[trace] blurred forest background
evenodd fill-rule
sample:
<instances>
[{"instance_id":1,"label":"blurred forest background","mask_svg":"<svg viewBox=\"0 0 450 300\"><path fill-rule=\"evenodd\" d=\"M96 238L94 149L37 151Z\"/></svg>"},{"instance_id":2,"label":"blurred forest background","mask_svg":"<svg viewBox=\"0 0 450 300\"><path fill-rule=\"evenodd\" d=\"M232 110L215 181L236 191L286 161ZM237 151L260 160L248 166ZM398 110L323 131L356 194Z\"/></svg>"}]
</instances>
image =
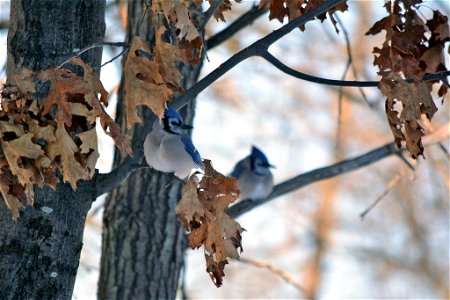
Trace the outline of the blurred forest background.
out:
<instances>
[{"instance_id":1,"label":"blurred forest background","mask_svg":"<svg viewBox=\"0 0 450 300\"><path fill-rule=\"evenodd\" d=\"M240 217L239 222L244 227L242 260L227 266L223 288L216 288L205 271L203 251L187 250L186 265L180 285L180 294L192 298L394 298L449 299L449 184L449 138L425 148L425 157L416 161L406 158L414 170L397 156L391 156L362 169L311 185L275 200ZM320 85L289 77L260 58L252 58L238 65L198 97L193 136L194 143L204 157L212 160L215 168L225 174L229 173L237 161L248 154L253 144L262 148L274 166L275 184L297 175L370 151L393 140L384 112L384 98L376 88L343 88ZM268 49L272 54L294 69L324 78L355 80L377 80L377 69L373 67L372 48L383 43L384 35L364 36L374 22L385 16L383 1L348 1L350 11L338 14L340 34L336 33L329 20L308 22L305 32L295 30ZM93 206L87 220L83 250L73 299L96 299L101 243L102 210L104 198L100 198ZM221 45L208 51L202 74L208 74L236 52L281 26L277 20L269 22L267 13ZM123 41L126 12L126 1L107 1L107 30L105 41ZM121 60L118 59L102 68L101 79L111 96L108 111L114 116L115 99L121 75ZM0 1L0 83L5 83L6 46L10 1ZM220 31L255 5L254 1L244 0L226 14L227 23L211 21L207 30L206 39ZM435 98L439 110L426 131L431 132L450 122L449 95L443 102ZM97 167L104 173L111 168L113 143L103 135L99 146L100 158ZM430 16L434 8L446 15L450 15L449 1L425 1L419 10L424 17ZM117 55L121 49L104 47L103 62ZM360 215L376 201L380 201L363 219ZM351 68L345 71L350 56L352 60Z\"/></svg>"}]
</instances>

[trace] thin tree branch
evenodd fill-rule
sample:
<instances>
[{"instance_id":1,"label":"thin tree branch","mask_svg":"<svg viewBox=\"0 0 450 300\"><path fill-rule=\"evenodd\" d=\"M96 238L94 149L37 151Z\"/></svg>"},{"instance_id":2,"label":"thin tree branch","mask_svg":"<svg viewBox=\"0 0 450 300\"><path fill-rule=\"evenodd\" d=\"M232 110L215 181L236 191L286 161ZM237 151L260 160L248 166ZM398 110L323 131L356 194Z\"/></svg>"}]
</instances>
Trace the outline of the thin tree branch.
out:
<instances>
[{"instance_id":1,"label":"thin tree branch","mask_svg":"<svg viewBox=\"0 0 450 300\"><path fill-rule=\"evenodd\" d=\"M280 61L267 51L261 51L257 54L265 59L274 66L283 72L296 78L301 79L315 83L327 85L339 86L348 87L377 87L380 83L377 81L348 81L329 79L314 76L303 73L295 70L287 66ZM439 72L425 75L422 80L423 82L437 80L450 76L450 71ZM413 80L406 79L407 82L411 83Z\"/></svg>"},{"instance_id":2,"label":"thin tree branch","mask_svg":"<svg viewBox=\"0 0 450 300\"><path fill-rule=\"evenodd\" d=\"M278 276L286 282L294 287L301 293L304 295L306 294L305 288L298 283L293 279L291 275L284 271L267 262L263 261L258 261L246 258L240 257L239 262L255 266L256 267L266 269Z\"/></svg>"},{"instance_id":3,"label":"thin tree branch","mask_svg":"<svg viewBox=\"0 0 450 300\"><path fill-rule=\"evenodd\" d=\"M206 42L206 49L210 50L211 49L219 45L230 38L232 36L243 28L253 23L256 19L269 11L268 7L260 8L255 4L249 11L242 15L230 25L221 31L210 37Z\"/></svg>"},{"instance_id":4,"label":"thin tree branch","mask_svg":"<svg viewBox=\"0 0 450 300\"><path fill-rule=\"evenodd\" d=\"M119 57L125 54L129 49L126 47L124 47L119 53L108 61L102 64L100 67L101 68L117 59Z\"/></svg>"},{"instance_id":5,"label":"thin tree branch","mask_svg":"<svg viewBox=\"0 0 450 300\"><path fill-rule=\"evenodd\" d=\"M353 56L351 50L350 41L347 29L346 28L340 19L338 15L335 16L335 17L342 30L346 43L346 47L348 58L350 62L353 75L356 80L358 79L358 76L356 68L354 64L353 63ZM371 107L373 108L374 106L368 99L364 91L361 87L358 87L358 89L366 103Z\"/></svg>"},{"instance_id":6,"label":"thin tree branch","mask_svg":"<svg viewBox=\"0 0 450 300\"><path fill-rule=\"evenodd\" d=\"M130 46L128 43L122 42L99 42L88 46L80 50L75 54L73 55L56 67L58 69L69 62L72 58L77 57L89 50L96 48L105 46L124 47L126 48Z\"/></svg>"},{"instance_id":7,"label":"thin tree branch","mask_svg":"<svg viewBox=\"0 0 450 300\"><path fill-rule=\"evenodd\" d=\"M368 213L383 199L384 199L387 194L393 189L404 175L406 172L407 168L404 168L404 169L394 176L389 182L386 188L380 196L370 205L359 215L362 221Z\"/></svg>"},{"instance_id":8,"label":"thin tree branch","mask_svg":"<svg viewBox=\"0 0 450 300\"><path fill-rule=\"evenodd\" d=\"M216 0L208 9L204 14L203 19L199 26L200 29L204 29L204 28L208 22L217 10L222 4L224 0Z\"/></svg>"}]
</instances>

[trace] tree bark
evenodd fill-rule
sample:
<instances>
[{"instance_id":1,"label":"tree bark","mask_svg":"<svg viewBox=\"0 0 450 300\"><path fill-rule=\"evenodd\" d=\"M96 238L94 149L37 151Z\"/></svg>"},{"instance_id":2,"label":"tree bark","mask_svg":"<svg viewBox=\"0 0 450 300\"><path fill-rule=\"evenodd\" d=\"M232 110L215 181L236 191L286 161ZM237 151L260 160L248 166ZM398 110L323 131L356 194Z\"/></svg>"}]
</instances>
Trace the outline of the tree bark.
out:
<instances>
[{"instance_id":1,"label":"tree bark","mask_svg":"<svg viewBox=\"0 0 450 300\"><path fill-rule=\"evenodd\" d=\"M155 171L149 168L133 173L124 184L108 196L105 207L103 230L103 243L98 295L99 299L174 299L176 296L180 271L183 264L184 251L186 247L184 232L175 216L175 207L180 197L182 183L171 174L167 174ZM129 1L128 12L127 38L129 42L133 36L140 32L140 36L144 37L150 45L154 44L154 29L156 18L149 9L146 18L139 29L147 0ZM198 64L197 66L185 66L181 69L184 76L183 88L187 88L194 84L197 80L200 69ZM194 101L180 112L187 123L192 122L194 111ZM126 128L123 113L123 101L119 101L116 121L122 128ZM140 114L148 121L154 116L145 108ZM141 134L142 126L138 126L127 132L136 136ZM123 100L123 84L118 98ZM115 167L119 164L120 160L116 154L115 161Z\"/></svg>"},{"instance_id":2,"label":"tree bark","mask_svg":"<svg viewBox=\"0 0 450 300\"><path fill-rule=\"evenodd\" d=\"M16 222L12 221L11 215L2 198L0 202L0 299L71 299L81 250L84 225L86 215L96 194L94 181L84 182L79 181L75 192L68 184L58 184L56 192L48 187L43 189L35 188L35 202L34 207L27 206L20 211L20 217ZM11 4L10 29L8 33L8 60L7 73L10 84L15 71L24 67L37 71L57 66L70 56L74 50L102 40L105 28L104 17L105 1L73 0L69 1L37 0L28 0L24 1L14 0ZM94 49L82 57L86 62L97 67L101 61L101 49Z\"/></svg>"}]
</instances>

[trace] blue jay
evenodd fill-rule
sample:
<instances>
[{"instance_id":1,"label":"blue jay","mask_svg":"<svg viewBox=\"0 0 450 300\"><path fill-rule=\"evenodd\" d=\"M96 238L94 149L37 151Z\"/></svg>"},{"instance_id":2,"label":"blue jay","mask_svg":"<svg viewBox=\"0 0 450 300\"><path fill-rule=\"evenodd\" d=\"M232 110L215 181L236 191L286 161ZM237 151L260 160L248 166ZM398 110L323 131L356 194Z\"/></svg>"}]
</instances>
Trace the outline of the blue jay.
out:
<instances>
[{"instance_id":1,"label":"blue jay","mask_svg":"<svg viewBox=\"0 0 450 300\"><path fill-rule=\"evenodd\" d=\"M182 179L186 178L194 168L203 168L201 156L193 144L191 138L183 132L183 129L192 129L192 126L184 124L182 117L173 109L169 107L165 110L164 117L160 120L158 119L154 121L151 132L147 136L144 142L144 153L147 163L152 167L157 170L168 173L174 172L176 176Z\"/></svg>"},{"instance_id":2,"label":"blue jay","mask_svg":"<svg viewBox=\"0 0 450 300\"><path fill-rule=\"evenodd\" d=\"M240 199L262 199L268 196L273 191L273 176L269 168L275 167L269 163L267 158L261 150L254 146L252 146L251 154L238 162L231 174L231 176L236 177L238 181L238 186L240 190Z\"/></svg>"}]
</instances>

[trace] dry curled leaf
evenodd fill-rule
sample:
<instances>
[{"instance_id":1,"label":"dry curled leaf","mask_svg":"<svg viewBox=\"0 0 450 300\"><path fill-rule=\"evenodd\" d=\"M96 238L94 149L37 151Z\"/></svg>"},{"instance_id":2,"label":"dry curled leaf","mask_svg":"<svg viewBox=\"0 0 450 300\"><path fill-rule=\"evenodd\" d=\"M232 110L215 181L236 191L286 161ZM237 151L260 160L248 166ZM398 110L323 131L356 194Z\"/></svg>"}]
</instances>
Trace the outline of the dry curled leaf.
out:
<instances>
[{"instance_id":1,"label":"dry curled leaf","mask_svg":"<svg viewBox=\"0 0 450 300\"><path fill-rule=\"evenodd\" d=\"M223 0L218 9L214 12L214 16L216 20L220 20L224 22L226 22L225 18L223 14L224 12L231 11L232 5L231 0ZM214 5L214 3L218 0L209 0L207 1L211 4L209 5ZM241 0L235 0L236 4L237 3L241 2Z\"/></svg>"},{"instance_id":2,"label":"dry curled leaf","mask_svg":"<svg viewBox=\"0 0 450 300\"><path fill-rule=\"evenodd\" d=\"M23 206L22 202L15 195L10 192L10 185L7 183L5 183L3 178L0 178L0 190L7 206L11 211L12 213L12 218L15 222L18 219L19 215L19 211ZM0 174L2 177L3 175L4 174Z\"/></svg>"},{"instance_id":3,"label":"dry curled leaf","mask_svg":"<svg viewBox=\"0 0 450 300\"><path fill-rule=\"evenodd\" d=\"M195 174L191 176L183 190L183 196L176 209L176 213L180 215L178 219L190 233L188 238L190 247L194 249L203 245L204 247L207 270L216 286L221 287L224 275L224 267L228 262L228 258L239 259L239 255L238 248L242 252L241 237L241 233L245 230L230 215L228 209L229 205L235 201L239 196L239 188L238 190L236 179L232 177L226 177L213 169L209 160L205 160L205 174L197 185Z\"/></svg>"},{"instance_id":4,"label":"dry curled leaf","mask_svg":"<svg viewBox=\"0 0 450 300\"><path fill-rule=\"evenodd\" d=\"M276 19L282 23L283 23L285 16L290 21L305 14L314 9L326 3L326 0L261 0L259 6L260 8L265 7L269 7L269 20ZM349 9L346 1L343 1L327 11L327 12L317 16L316 18L322 22L328 17L328 16L337 33L339 33L336 20L334 18L333 14L339 11L343 12ZM306 26L302 25L298 27L304 32Z\"/></svg>"},{"instance_id":5,"label":"dry curled leaf","mask_svg":"<svg viewBox=\"0 0 450 300\"><path fill-rule=\"evenodd\" d=\"M402 140L406 140L406 146L412 157L416 159L419 155L423 155L423 148L421 138L424 135L423 130L419 123L422 115L425 115L427 119L431 119L437 110L429 91L424 83L408 83L398 75L392 72L383 78L380 82L380 91L387 97L386 104L386 112L388 117L388 121L395 138L395 142L399 147ZM403 108L400 112L396 110L395 105L400 102Z\"/></svg>"},{"instance_id":6,"label":"dry curled leaf","mask_svg":"<svg viewBox=\"0 0 450 300\"><path fill-rule=\"evenodd\" d=\"M44 152L39 145L33 143L32 139L34 135L31 133L27 133L9 142L2 140L1 145L12 174L16 175L20 184L24 185L28 183L32 183L32 178L36 172L35 171L32 165L25 165L25 163L20 160L24 158L36 159L44 154Z\"/></svg>"}]
</instances>

